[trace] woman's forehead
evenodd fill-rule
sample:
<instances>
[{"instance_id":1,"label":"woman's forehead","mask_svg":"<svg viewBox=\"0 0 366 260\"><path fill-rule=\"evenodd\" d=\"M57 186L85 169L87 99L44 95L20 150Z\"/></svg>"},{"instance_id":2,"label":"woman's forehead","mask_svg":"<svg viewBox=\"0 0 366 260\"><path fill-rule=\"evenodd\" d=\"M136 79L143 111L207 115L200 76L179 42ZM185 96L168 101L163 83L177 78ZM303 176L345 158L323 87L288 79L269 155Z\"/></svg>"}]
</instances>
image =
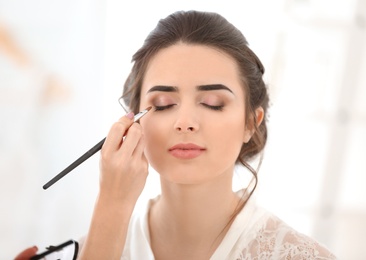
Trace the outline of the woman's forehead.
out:
<instances>
[{"instance_id":1,"label":"woman's forehead","mask_svg":"<svg viewBox=\"0 0 366 260\"><path fill-rule=\"evenodd\" d=\"M144 77L143 88L151 87L153 85L163 85L167 84L173 86L188 85L193 86L211 84L236 85L241 84L239 70L236 62L234 58L224 52L212 47L204 45L196 45L180 43L161 50L153 56L148 65Z\"/></svg>"}]
</instances>

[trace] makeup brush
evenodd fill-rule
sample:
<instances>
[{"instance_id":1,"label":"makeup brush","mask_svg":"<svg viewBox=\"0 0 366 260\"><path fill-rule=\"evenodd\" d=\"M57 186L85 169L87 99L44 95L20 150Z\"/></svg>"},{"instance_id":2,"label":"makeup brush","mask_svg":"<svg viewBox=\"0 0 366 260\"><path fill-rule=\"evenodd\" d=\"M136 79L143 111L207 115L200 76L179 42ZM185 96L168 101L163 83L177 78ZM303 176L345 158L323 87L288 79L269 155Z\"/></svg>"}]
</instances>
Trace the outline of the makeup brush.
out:
<instances>
[{"instance_id":1,"label":"makeup brush","mask_svg":"<svg viewBox=\"0 0 366 260\"><path fill-rule=\"evenodd\" d=\"M66 168L53 178L43 186L44 191L45 190L51 186L63 177L70 172L89 158L101 149L104 143L106 138L102 139L102 140L89 150L80 157ZM136 122L146 114L152 107L151 106L138 113L134 116L134 122Z\"/></svg>"}]
</instances>

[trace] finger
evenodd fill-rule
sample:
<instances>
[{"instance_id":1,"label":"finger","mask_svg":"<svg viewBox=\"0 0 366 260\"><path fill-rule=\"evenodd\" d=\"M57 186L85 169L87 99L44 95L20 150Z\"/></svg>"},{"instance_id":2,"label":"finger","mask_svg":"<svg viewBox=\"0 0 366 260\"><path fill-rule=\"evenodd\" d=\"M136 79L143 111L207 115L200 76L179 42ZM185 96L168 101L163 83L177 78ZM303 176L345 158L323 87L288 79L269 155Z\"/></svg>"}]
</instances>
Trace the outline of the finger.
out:
<instances>
[{"instance_id":1,"label":"finger","mask_svg":"<svg viewBox=\"0 0 366 260\"><path fill-rule=\"evenodd\" d=\"M121 145L120 151L121 155L123 154L124 156L131 157L135 150L141 138L142 134L142 129L140 125L141 124L135 123L129 129L122 146Z\"/></svg>"},{"instance_id":2,"label":"finger","mask_svg":"<svg viewBox=\"0 0 366 260\"><path fill-rule=\"evenodd\" d=\"M142 135L137 145L131 158L131 163L132 165L137 164L140 168L141 173L143 173L148 174L148 161L146 157L144 152L145 150L146 144L144 135Z\"/></svg>"},{"instance_id":3,"label":"finger","mask_svg":"<svg viewBox=\"0 0 366 260\"><path fill-rule=\"evenodd\" d=\"M146 169L148 172L148 166L149 164L147 159L145 155L145 146L146 148L145 136L143 135L139 143L137 148L135 149L136 155L137 157L138 155L140 159L142 164L146 165Z\"/></svg>"},{"instance_id":4,"label":"finger","mask_svg":"<svg viewBox=\"0 0 366 260\"><path fill-rule=\"evenodd\" d=\"M107 136L104 144L102 148L107 153L116 151L120 148L123 140L123 137L126 133L129 128L133 123L133 113L130 113L120 118L117 122L113 124Z\"/></svg>"},{"instance_id":5,"label":"finger","mask_svg":"<svg viewBox=\"0 0 366 260\"><path fill-rule=\"evenodd\" d=\"M148 165L148 161L146 157L145 152L143 152L142 155L142 161Z\"/></svg>"},{"instance_id":6,"label":"finger","mask_svg":"<svg viewBox=\"0 0 366 260\"><path fill-rule=\"evenodd\" d=\"M138 158L142 158L144 154L145 144L146 146L145 139L145 138L143 134L142 134L140 139L133 153L133 156L136 156Z\"/></svg>"},{"instance_id":7,"label":"finger","mask_svg":"<svg viewBox=\"0 0 366 260\"><path fill-rule=\"evenodd\" d=\"M16 256L14 260L29 260L30 258L31 257L35 255L38 250L39 249L35 246L28 248L24 250Z\"/></svg>"}]
</instances>

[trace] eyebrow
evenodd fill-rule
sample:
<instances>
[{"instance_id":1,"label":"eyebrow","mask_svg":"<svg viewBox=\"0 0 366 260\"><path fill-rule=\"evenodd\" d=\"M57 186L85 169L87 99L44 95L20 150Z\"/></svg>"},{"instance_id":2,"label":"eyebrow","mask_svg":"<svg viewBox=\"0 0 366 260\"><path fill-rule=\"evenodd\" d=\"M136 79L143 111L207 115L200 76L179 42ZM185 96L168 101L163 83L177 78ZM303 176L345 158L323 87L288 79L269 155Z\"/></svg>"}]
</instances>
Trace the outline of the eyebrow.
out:
<instances>
[{"instance_id":1,"label":"eyebrow","mask_svg":"<svg viewBox=\"0 0 366 260\"><path fill-rule=\"evenodd\" d=\"M174 86L156 85L158 86L154 86L147 91L147 93L156 92L156 91L159 92L178 92L178 88Z\"/></svg>"},{"instance_id":2,"label":"eyebrow","mask_svg":"<svg viewBox=\"0 0 366 260\"><path fill-rule=\"evenodd\" d=\"M226 86L222 84L210 84L208 85L203 85L197 86L197 90L202 91L206 91L221 90L225 90L230 92L233 93L231 89Z\"/></svg>"},{"instance_id":3,"label":"eyebrow","mask_svg":"<svg viewBox=\"0 0 366 260\"><path fill-rule=\"evenodd\" d=\"M228 91L233 94L232 90L226 86L222 84L210 84L206 85L200 85L195 88L199 91L209 91L220 90L224 90ZM178 87L174 86L156 85L158 86L154 86L147 91L147 93L156 92L154 91L169 92L179 92L179 91Z\"/></svg>"}]
</instances>

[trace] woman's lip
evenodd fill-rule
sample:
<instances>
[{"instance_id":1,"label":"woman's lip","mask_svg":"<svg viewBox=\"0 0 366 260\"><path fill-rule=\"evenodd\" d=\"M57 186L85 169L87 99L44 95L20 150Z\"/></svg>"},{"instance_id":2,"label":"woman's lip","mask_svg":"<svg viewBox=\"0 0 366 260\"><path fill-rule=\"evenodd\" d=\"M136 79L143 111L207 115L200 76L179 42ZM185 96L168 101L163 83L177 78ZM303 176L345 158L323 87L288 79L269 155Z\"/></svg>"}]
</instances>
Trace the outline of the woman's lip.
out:
<instances>
[{"instance_id":1,"label":"woman's lip","mask_svg":"<svg viewBox=\"0 0 366 260\"><path fill-rule=\"evenodd\" d=\"M169 149L169 153L173 156L180 159L192 159L197 157L204 153L206 149L200 146L190 143L186 144L179 144L175 145L170 148Z\"/></svg>"},{"instance_id":2,"label":"woman's lip","mask_svg":"<svg viewBox=\"0 0 366 260\"><path fill-rule=\"evenodd\" d=\"M205 150L205 148L192 143L185 143L187 144L182 143L180 144L175 145L170 148L169 147L169 151L176 150L176 149L185 150Z\"/></svg>"}]
</instances>

